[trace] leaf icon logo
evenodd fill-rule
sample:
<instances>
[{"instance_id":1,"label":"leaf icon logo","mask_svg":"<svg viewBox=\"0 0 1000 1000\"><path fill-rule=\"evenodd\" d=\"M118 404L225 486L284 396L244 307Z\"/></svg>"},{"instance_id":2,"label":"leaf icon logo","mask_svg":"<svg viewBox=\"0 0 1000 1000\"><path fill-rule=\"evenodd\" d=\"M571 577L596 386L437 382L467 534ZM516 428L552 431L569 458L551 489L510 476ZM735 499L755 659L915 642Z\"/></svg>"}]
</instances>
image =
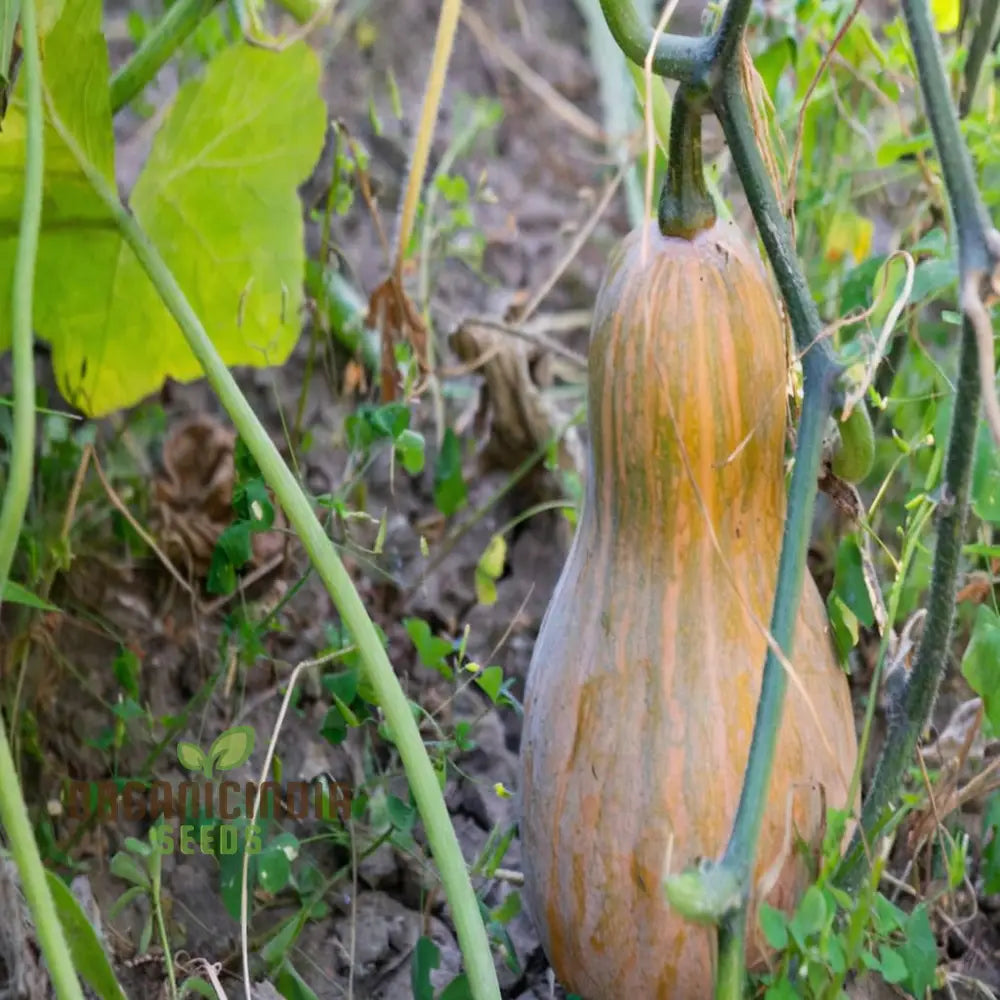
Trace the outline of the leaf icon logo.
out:
<instances>
[{"instance_id":1,"label":"leaf icon logo","mask_svg":"<svg viewBox=\"0 0 1000 1000\"><path fill-rule=\"evenodd\" d=\"M178 759L182 766L191 771L199 771L204 768L206 760L204 753L196 744L189 742L183 741L178 744L177 754Z\"/></svg>"},{"instance_id":2,"label":"leaf icon logo","mask_svg":"<svg viewBox=\"0 0 1000 1000\"><path fill-rule=\"evenodd\" d=\"M215 739L210 750L209 755L215 766L219 770L231 770L240 766L248 760L252 753L255 742L255 734L252 727L245 725L231 728L224 731Z\"/></svg>"},{"instance_id":3,"label":"leaf icon logo","mask_svg":"<svg viewBox=\"0 0 1000 1000\"><path fill-rule=\"evenodd\" d=\"M255 734L252 727L243 725L224 730L213 742L208 754L195 744L187 741L180 742L177 749L178 759L182 766L191 771L201 771L206 778L211 780L214 770L225 771L239 767L248 760L252 753L255 742Z\"/></svg>"}]
</instances>

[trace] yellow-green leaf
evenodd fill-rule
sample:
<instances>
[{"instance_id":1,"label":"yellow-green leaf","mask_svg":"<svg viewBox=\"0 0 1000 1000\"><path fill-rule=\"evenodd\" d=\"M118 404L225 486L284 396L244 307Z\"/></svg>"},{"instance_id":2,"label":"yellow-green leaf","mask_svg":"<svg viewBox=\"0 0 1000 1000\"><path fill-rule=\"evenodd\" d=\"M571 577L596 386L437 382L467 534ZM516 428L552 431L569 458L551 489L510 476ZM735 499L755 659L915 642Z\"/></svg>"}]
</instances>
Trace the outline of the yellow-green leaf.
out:
<instances>
[{"instance_id":1,"label":"yellow-green leaf","mask_svg":"<svg viewBox=\"0 0 1000 1000\"><path fill-rule=\"evenodd\" d=\"M497 600L496 582L503 573L506 557L507 548L505 538L501 535L494 535L490 540L480 559L475 571L475 586L478 602L484 605L492 605Z\"/></svg>"},{"instance_id":2,"label":"yellow-green leaf","mask_svg":"<svg viewBox=\"0 0 1000 1000\"><path fill-rule=\"evenodd\" d=\"M147 162L131 194L130 207L181 286L226 363L260 367L284 362L298 338L304 269L303 221L296 188L307 178L319 154L326 126L316 54L303 42L276 53L240 42L214 57L202 75L182 85L155 140ZM86 413L97 416L135 403L159 388L168 376L184 382L201 376L200 367L146 275L90 189L71 154L50 128L46 131L45 207L36 286L36 328L52 344L54 369L62 392ZM82 150L108 180L113 180L113 140L108 102L108 68L98 0L74 0L65 10L46 42L45 82L53 107ZM23 106L16 101L0 139L0 214L0 307L6 311L23 181ZM0 351L8 346L7 331L0 325Z\"/></svg>"}]
</instances>

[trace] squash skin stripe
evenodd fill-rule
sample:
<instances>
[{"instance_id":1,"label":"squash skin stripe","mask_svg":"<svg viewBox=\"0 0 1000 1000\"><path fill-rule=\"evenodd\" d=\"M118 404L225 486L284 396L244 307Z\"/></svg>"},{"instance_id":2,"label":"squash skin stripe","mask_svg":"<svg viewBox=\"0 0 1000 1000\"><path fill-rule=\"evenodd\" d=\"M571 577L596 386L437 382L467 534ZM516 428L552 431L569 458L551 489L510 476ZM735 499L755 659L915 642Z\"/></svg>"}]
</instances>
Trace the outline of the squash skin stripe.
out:
<instances>
[{"instance_id":1,"label":"squash skin stripe","mask_svg":"<svg viewBox=\"0 0 1000 1000\"><path fill-rule=\"evenodd\" d=\"M590 347L589 417L591 464L577 533L537 640L528 677L521 756L521 829L527 906L563 986L589 1000L700 998L711 995L713 933L685 923L667 907L659 887L671 834L673 872L702 856L717 856L724 847L742 783L766 648L764 638L735 595L734 582L761 622L770 619L785 506L782 466L785 423L785 346L777 306L758 259L732 226L719 224L689 241L661 236L651 222L649 263L641 265L637 230L613 253L595 305ZM835 660L822 603L811 580L806 580L793 660L839 754L834 762L815 748L814 723L794 689L789 690L756 873L758 877L782 855L787 799L798 782L819 781L831 806L843 805L857 752L847 682ZM788 911L804 885L804 865L791 856L767 900ZM668 398L725 562L713 544L670 422ZM809 806L796 792L796 815L807 838L816 833ZM766 953L759 933L750 934L747 960L757 963Z\"/></svg>"}]
</instances>

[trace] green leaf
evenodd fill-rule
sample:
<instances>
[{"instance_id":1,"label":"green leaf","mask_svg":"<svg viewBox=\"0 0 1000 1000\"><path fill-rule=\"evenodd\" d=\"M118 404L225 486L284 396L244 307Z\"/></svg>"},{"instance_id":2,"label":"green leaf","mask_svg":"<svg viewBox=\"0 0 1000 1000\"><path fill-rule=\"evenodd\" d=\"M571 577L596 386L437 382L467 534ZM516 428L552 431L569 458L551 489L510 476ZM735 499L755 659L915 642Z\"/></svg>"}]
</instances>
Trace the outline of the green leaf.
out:
<instances>
[{"instance_id":1,"label":"green leaf","mask_svg":"<svg viewBox=\"0 0 1000 1000\"><path fill-rule=\"evenodd\" d=\"M334 746L341 744L346 738L348 731L347 722L337 703L327 710L320 728L320 735Z\"/></svg>"},{"instance_id":2,"label":"green leaf","mask_svg":"<svg viewBox=\"0 0 1000 1000\"><path fill-rule=\"evenodd\" d=\"M840 939L834 935L830 935L825 942L825 956L826 962L830 970L839 975L847 971L847 961L845 951Z\"/></svg>"},{"instance_id":3,"label":"green leaf","mask_svg":"<svg viewBox=\"0 0 1000 1000\"><path fill-rule=\"evenodd\" d=\"M118 982L97 934L73 893L60 878L46 869L46 878L72 957L74 967L101 1000L127 1000L127 996Z\"/></svg>"},{"instance_id":4,"label":"green leaf","mask_svg":"<svg viewBox=\"0 0 1000 1000\"><path fill-rule=\"evenodd\" d=\"M113 663L113 672L116 679L128 696L132 699L139 699L139 681L142 665L138 656L130 649L122 646Z\"/></svg>"},{"instance_id":5,"label":"green leaf","mask_svg":"<svg viewBox=\"0 0 1000 1000\"><path fill-rule=\"evenodd\" d=\"M413 806L394 795L388 795L386 801L386 810L389 820L395 829L405 833L412 830L417 818L416 811Z\"/></svg>"},{"instance_id":6,"label":"green leaf","mask_svg":"<svg viewBox=\"0 0 1000 1000\"><path fill-rule=\"evenodd\" d=\"M2 603L17 604L38 610L57 613L60 609L38 597L30 591L15 582L8 580L4 585L2 593Z\"/></svg>"},{"instance_id":7,"label":"green leaf","mask_svg":"<svg viewBox=\"0 0 1000 1000\"><path fill-rule=\"evenodd\" d=\"M874 918L874 924L880 935L887 936L902 927L905 919L905 913L879 892L875 897L873 914Z\"/></svg>"},{"instance_id":8,"label":"green leaf","mask_svg":"<svg viewBox=\"0 0 1000 1000\"><path fill-rule=\"evenodd\" d=\"M412 430L406 429L396 439L395 448L407 473L411 475L417 475L423 470L425 457L424 449L425 445L423 436Z\"/></svg>"},{"instance_id":9,"label":"green leaf","mask_svg":"<svg viewBox=\"0 0 1000 1000\"><path fill-rule=\"evenodd\" d=\"M828 914L826 900L822 892L817 886L813 885L808 888L799 904L795 914L789 924L789 931L801 948L805 946L808 938L819 933L825 926Z\"/></svg>"},{"instance_id":10,"label":"green leaf","mask_svg":"<svg viewBox=\"0 0 1000 1000\"><path fill-rule=\"evenodd\" d=\"M239 921L241 912L242 876L243 854L247 841L246 828L242 827L238 829L237 850L229 854L218 853L217 858L219 869L219 892L227 911L234 920ZM248 860L248 886L255 885L259 853L251 853ZM250 892L249 906L252 915L254 893Z\"/></svg>"},{"instance_id":11,"label":"green leaf","mask_svg":"<svg viewBox=\"0 0 1000 1000\"><path fill-rule=\"evenodd\" d=\"M935 984L938 955L937 944L929 919L926 903L920 903L909 915L904 930L906 937L904 942L898 949L908 971L907 984L912 995L919 997L925 997L929 989Z\"/></svg>"},{"instance_id":12,"label":"green leaf","mask_svg":"<svg viewBox=\"0 0 1000 1000\"><path fill-rule=\"evenodd\" d=\"M147 917L140 933L137 950L138 954L145 954L148 950L151 942L153 929L152 917Z\"/></svg>"},{"instance_id":13,"label":"green leaf","mask_svg":"<svg viewBox=\"0 0 1000 1000\"><path fill-rule=\"evenodd\" d=\"M414 1000L434 1000L434 992L430 977L433 970L438 968L440 964L440 953L435 943L428 937L422 936L418 939L414 951L411 969L411 981Z\"/></svg>"},{"instance_id":14,"label":"green leaf","mask_svg":"<svg viewBox=\"0 0 1000 1000\"><path fill-rule=\"evenodd\" d=\"M962 673L969 685L983 700L985 713L995 732L1000 732L1000 617L985 604L978 607L971 637L962 660Z\"/></svg>"},{"instance_id":15,"label":"green leaf","mask_svg":"<svg viewBox=\"0 0 1000 1000\"><path fill-rule=\"evenodd\" d=\"M416 649L421 664L440 673L449 679L453 676L453 672L445 659L455 653L454 643L433 635L427 622L419 618L406 618L403 624Z\"/></svg>"},{"instance_id":16,"label":"green leaf","mask_svg":"<svg viewBox=\"0 0 1000 1000\"><path fill-rule=\"evenodd\" d=\"M476 677L476 682L481 689L488 695L495 705L502 691L503 680L504 680L502 667L494 665L486 668L479 672Z\"/></svg>"},{"instance_id":17,"label":"green leaf","mask_svg":"<svg viewBox=\"0 0 1000 1000\"><path fill-rule=\"evenodd\" d=\"M114 855L109 867L112 874L145 889L151 888L151 884L148 875L138 864L132 856L122 850Z\"/></svg>"},{"instance_id":18,"label":"green leaf","mask_svg":"<svg viewBox=\"0 0 1000 1000\"><path fill-rule=\"evenodd\" d=\"M282 966L281 970L275 980L275 986L286 1000L319 1000L318 996L306 983L291 963L286 959Z\"/></svg>"},{"instance_id":19,"label":"green leaf","mask_svg":"<svg viewBox=\"0 0 1000 1000\"><path fill-rule=\"evenodd\" d=\"M117 898L108 910L108 918L115 919L134 900L146 895L147 889L141 886L134 886L128 889Z\"/></svg>"},{"instance_id":20,"label":"green leaf","mask_svg":"<svg viewBox=\"0 0 1000 1000\"><path fill-rule=\"evenodd\" d=\"M450 982L442 991L439 995L438 1000L475 1000L466 974L462 973Z\"/></svg>"},{"instance_id":21,"label":"green leaf","mask_svg":"<svg viewBox=\"0 0 1000 1000\"><path fill-rule=\"evenodd\" d=\"M765 996L765 1000L800 1000L800 994L787 978L785 975L779 981L768 987Z\"/></svg>"},{"instance_id":22,"label":"green leaf","mask_svg":"<svg viewBox=\"0 0 1000 1000\"><path fill-rule=\"evenodd\" d=\"M301 910L284 920L275 931L261 950L261 958L271 967L281 960L292 948L304 925Z\"/></svg>"},{"instance_id":23,"label":"green leaf","mask_svg":"<svg viewBox=\"0 0 1000 1000\"><path fill-rule=\"evenodd\" d=\"M362 724L358 717L342 699L335 693L332 695L336 708L341 714L348 726L355 728Z\"/></svg>"},{"instance_id":24,"label":"green leaf","mask_svg":"<svg viewBox=\"0 0 1000 1000\"><path fill-rule=\"evenodd\" d=\"M291 863L299 854L299 841L291 834L285 833L280 835L258 855L258 883L267 893L275 895L288 885L291 875Z\"/></svg>"},{"instance_id":25,"label":"green leaf","mask_svg":"<svg viewBox=\"0 0 1000 1000\"><path fill-rule=\"evenodd\" d=\"M841 661L845 661L848 655L857 643L859 636L859 632L857 618L839 595L832 590L827 598L827 611L836 648Z\"/></svg>"},{"instance_id":26,"label":"green leaf","mask_svg":"<svg viewBox=\"0 0 1000 1000\"><path fill-rule=\"evenodd\" d=\"M474 578L477 599L480 604L487 606L492 605L497 599L496 581L502 576L506 562L507 545L503 535L495 534L491 538L476 567Z\"/></svg>"},{"instance_id":27,"label":"green leaf","mask_svg":"<svg viewBox=\"0 0 1000 1000\"><path fill-rule=\"evenodd\" d=\"M840 291L840 312L844 315L857 309L865 308L873 302L873 286L881 268L887 259L885 255L876 255L855 266L844 278Z\"/></svg>"},{"instance_id":28,"label":"green leaf","mask_svg":"<svg viewBox=\"0 0 1000 1000\"><path fill-rule=\"evenodd\" d=\"M880 971L885 981L891 984L901 983L907 978L908 972L905 961L901 955L891 947L884 945L879 949Z\"/></svg>"},{"instance_id":29,"label":"green leaf","mask_svg":"<svg viewBox=\"0 0 1000 1000\"><path fill-rule=\"evenodd\" d=\"M179 996L183 998L190 994L194 994L214 1000L218 999L218 992L211 984L202 978L197 976L193 976L183 980L179 985L178 990Z\"/></svg>"},{"instance_id":30,"label":"green leaf","mask_svg":"<svg viewBox=\"0 0 1000 1000\"><path fill-rule=\"evenodd\" d=\"M252 555L252 545L250 524L244 521L236 521L225 528L221 533L216 544L216 552L221 552L229 564L238 569L247 563Z\"/></svg>"},{"instance_id":31,"label":"green leaf","mask_svg":"<svg viewBox=\"0 0 1000 1000\"><path fill-rule=\"evenodd\" d=\"M181 85L130 196L130 209L161 254L228 365L268 366L284 362L299 336L305 252L298 185L307 178L320 152L327 116L318 92L319 60L304 42L276 53L240 42L218 53L202 74ZM53 364L61 392L90 416L99 416L135 403L158 388L168 376L182 383L202 376L201 368L139 262L124 243L63 144L51 135L47 141L45 206L36 285L36 327L52 344ZM113 144L107 86L108 67L98 0L70 3L46 44L45 79L54 107L79 145L113 187ZM0 220L12 235L0 241L0 307L9 310L9 280L20 202L19 180L0 196ZM0 146L0 173L19 177L23 163L23 116L17 113Z\"/></svg>"},{"instance_id":32,"label":"green leaf","mask_svg":"<svg viewBox=\"0 0 1000 1000\"><path fill-rule=\"evenodd\" d=\"M360 672L357 668L346 671L324 675L321 683L325 690L344 703L349 705L354 701L358 693L360 677Z\"/></svg>"},{"instance_id":33,"label":"green leaf","mask_svg":"<svg viewBox=\"0 0 1000 1000\"><path fill-rule=\"evenodd\" d=\"M495 922L504 925L508 923L522 912L522 902L520 892L513 891L508 893L501 904L492 910L490 914L490 919Z\"/></svg>"},{"instance_id":34,"label":"green leaf","mask_svg":"<svg viewBox=\"0 0 1000 1000\"><path fill-rule=\"evenodd\" d=\"M208 981L198 976L193 976L185 979L178 985L178 993L182 1000L191 994L203 997L209 998L209 1000L218 1000L218 992Z\"/></svg>"},{"instance_id":35,"label":"green leaf","mask_svg":"<svg viewBox=\"0 0 1000 1000\"><path fill-rule=\"evenodd\" d=\"M909 302L915 304L939 295L956 283L958 276L957 262L948 256L921 261L915 268L913 286Z\"/></svg>"},{"instance_id":36,"label":"green leaf","mask_svg":"<svg viewBox=\"0 0 1000 1000\"><path fill-rule=\"evenodd\" d=\"M981 420L978 430L973 464L971 490L971 506L976 516L982 520L995 525L1000 524L1000 458L987 425Z\"/></svg>"},{"instance_id":37,"label":"green leaf","mask_svg":"<svg viewBox=\"0 0 1000 1000\"><path fill-rule=\"evenodd\" d=\"M248 760L252 753L255 741L255 733L252 727L247 725L242 725L225 730L214 740L210 752L210 756L218 770L231 770L242 765Z\"/></svg>"},{"instance_id":38,"label":"green leaf","mask_svg":"<svg viewBox=\"0 0 1000 1000\"><path fill-rule=\"evenodd\" d=\"M772 907L762 902L759 913L759 920L761 928L769 945L776 950L782 950L787 947L788 937L787 918L783 912Z\"/></svg>"},{"instance_id":39,"label":"green leaf","mask_svg":"<svg viewBox=\"0 0 1000 1000\"><path fill-rule=\"evenodd\" d=\"M47 338L52 336L61 315L71 319L96 307L95 287L100 285L121 244L103 205L99 202L66 145L51 126L47 112L44 136L44 206L35 282L35 320L38 331ZM48 103L85 155L108 183L114 185L114 144L108 90L109 64L102 28L100 0L79 0L66 6L46 40L42 75ZM10 313L12 273L24 187L25 125L22 72L5 119L0 144L0 174L6 178L0 194L0 306L5 317ZM0 323L0 352L10 347L10 323Z\"/></svg>"},{"instance_id":40,"label":"green leaf","mask_svg":"<svg viewBox=\"0 0 1000 1000\"><path fill-rule=\"evenodd\" d=\"M845 535L839 544L836 557L833 589L863 626L871 627L875 620L873 604L868 582L865 575L862 555L856 534Z\"/></svg>"},{"instance_id":41,"label":"green leaf","mask_svg":"<svg viewBox=\"0 0 1000 1000\"><path fill-rule=\"evenodd\" d=\"M926 151L932 146L933 141L930 131L917 136L885 141L880 146L876 155L876 165L881 168L888 166L903 157Z\"/></svg>"},{"instance_id":42,"label":"green leaf","mask_svg":"<svg viewBox=\"0 0 1000 1000\"><path fill-rule=\"evenodd\" d=\"M439 511L449 517L463 507L467 501L467 490L462 474L462 454L460 440L451 428L446 428L435 470L434 485L434 502Z\"/></svg>"},{"instance_id":43,"label":"green leaf","mask_svg":"<svg viewBox=\"0 0 1000 1000\"><path fill-rule=\"evenodd\" d=\"M942 227L936 226L923 235L911 248L911 254L929 253L937 257L944 257L949 251L947 234Z\"/></svg>"},{"instance_id":44,"label":"green leaf","mask_svg":"<svg viewBox=\"0 0 1000 1000\"><path fill-rule=\"evenodd\" d=\"M125 837L124 845L127 851L147 858L151 856L152 852L152 847L150 843L131 836Z\"/></svg>"},{"instance_id":45,"label":"green leaf","mask_svg":"<svg viewBox=\"0 0 1000 1000\"><path fill-rule=\"evenodd\" d=\"M348 443L352 448L364 451L377 441L387 439L395 441L409 428L410 414L408 407L404 403L394 402L375 407L369 404L362 405L345 420L345 427Z\"/></svg>"},{"instance_id":46,"label":"green leaf","mask_svg":"<svg viewBox=\"0 0 1000 1000\"><path fill-rule=\"evenodd\" d=\"M203 771L206 761L206 757L203 751L196 744L185 741L178 742L177 752L178 760L181 765L188 770L193 771Z\"/></svg>"},{"instance_id":47,"label":"green leaf","mask_svg":"<svg viewBox=\"0 0 1000 1000\"><path fill-rule=\"evenodd\" d=\"M983 816L982 829L983 852L982 859L982 872L984 879L984 892L989 895L1000 891L1000 793L994 793L989 799Z\"/></svg>"},{"instance_id":48,"label":"green leaf","mask_svg":"<svg viewBox=\"0 0 1000 1000\"><path fill-rule=\"evenodd\" d=\"M756 68L762 79L769 95L774 96L782 73L795 57L796 47L794 38L788 35L779 38L759 55L754 60Z\"/></svg>"}]
</instances>

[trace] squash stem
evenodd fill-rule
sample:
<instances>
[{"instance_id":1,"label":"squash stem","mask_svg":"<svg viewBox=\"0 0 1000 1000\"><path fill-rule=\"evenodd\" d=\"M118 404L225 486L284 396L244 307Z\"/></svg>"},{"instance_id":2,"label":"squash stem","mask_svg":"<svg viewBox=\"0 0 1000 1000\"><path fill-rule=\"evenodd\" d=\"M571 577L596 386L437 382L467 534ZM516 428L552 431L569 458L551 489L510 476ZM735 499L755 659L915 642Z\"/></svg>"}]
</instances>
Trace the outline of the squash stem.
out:
<instances>
[{"instance_id":1,"label":"squash stem","mask_svg":"<svg viewBox=\"0 0 1000 1000\"><path fill-rule=\"evenodd\" d=\"M714 202L706 187L702 157L702 132L701 125L702 109L691 89L683 85L678 89L672 108L667 168L658 208L659 227L664 236L690 239L715 224L717 216Z\"/></svg>"},{"instance_id":2,"label":"squash stem","mask_svg":"<svg viewBox=\"0 0 1000 1000\"><path fill-rule=\"evenodd\" d=\"M711 37L691 37L667 33L655 36L653 27L639 15L632 0L600 0L600 5L609 28L616 42L630 60L641 67L652 44L656 44L652 66L653 72L658 75L686 82L706 81L714 50L714 43Z\"/></svg>"},{"instance_id":3,"label":"squash stem","mask_svg":"<svg viewBox=\"0 0 1000 1000\"><path fill-rule=\"evenodd\" d=\"M744 1000L746 983L745 958L745 939L747 912L745 908L740 908L722 921L719 926L718 940L719 944L717 968L714 994L715 1000Z\"/></svg>"}]
</instances>

